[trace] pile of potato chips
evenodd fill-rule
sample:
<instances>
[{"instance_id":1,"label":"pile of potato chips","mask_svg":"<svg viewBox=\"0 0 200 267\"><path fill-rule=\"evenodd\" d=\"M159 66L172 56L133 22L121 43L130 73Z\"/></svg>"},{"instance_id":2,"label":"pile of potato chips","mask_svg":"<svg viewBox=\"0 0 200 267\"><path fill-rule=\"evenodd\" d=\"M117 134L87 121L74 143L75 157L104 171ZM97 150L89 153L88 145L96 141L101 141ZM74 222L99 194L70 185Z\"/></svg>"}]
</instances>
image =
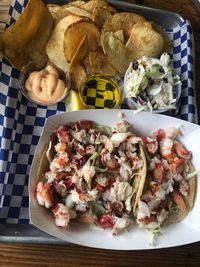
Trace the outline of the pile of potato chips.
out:
<instances>
[{"instance_id":1,"label":"pile of potato chips","mask_svg":"<svg viewBox=\"0 0 200 267\"><path fill-rule=\"evenodd\" d=\"M71 78L73 88L78 89L83 81L90 75L97 74L101 74L111 76L118 75L123 76L130 62L143 56L158 57L166 50L167 38L161 28L153 23L146 20L143 16L133 13L123 12L119 12L105 1L101 0L92 0L88 2L80 1L74 1L62 6L54 5L47 5L55 21L55 27L46 47L47 54L50 60L61 69L69 71Z\"/></svg>"},{"instance_id":2,"label":"pile of potato chips","mask_svg":"<svg viewBox=\"0 0 200 267\"><path fill-rule=\"evenodd\" d=\"M52 4L48 5L44 8L41 0L30 0L28 5L32 5L31 9L26 8L15 25L10 27L16 27L18 22L18 27L12 31L12 41L22 28L25 32L30 34L25 42L18 43L18 49L15 45L10 52L11 56L3 51L5 56L17 67L21 69L27 60L34 58L41 53L41 48L45 50L49 61L64 71L68 71L70 75L73 89L78 89L88 76L95 74L99 74L111 76L118 75L122 77L131 61L138 59L142 56L159 57L167 48L169 42L163 30L152 22L147 21L143 16L134 13L120 12L103 0L79 1L73 1L61 6ZM43 11L44 19L38 16L38 5L43 7ZM9 29L4 32L4 46L10 45L10 41L5 39L6 33ZM35 18L34 23L28 23L29 13ZM23 58L23 53L20 54L21 60L18 54L19 50L25 51L26 58ZM52 31L52 22L49 18L50 12L55 26ZM41 47L37 47L37 42L42 43ZM26 13L25 19L23 19L23 13ZM31 57L26 57L28 52ZM0 47L2 46L0 37ZM43 29L40 32L39 28Z\"/></svg>"}]
</instances>

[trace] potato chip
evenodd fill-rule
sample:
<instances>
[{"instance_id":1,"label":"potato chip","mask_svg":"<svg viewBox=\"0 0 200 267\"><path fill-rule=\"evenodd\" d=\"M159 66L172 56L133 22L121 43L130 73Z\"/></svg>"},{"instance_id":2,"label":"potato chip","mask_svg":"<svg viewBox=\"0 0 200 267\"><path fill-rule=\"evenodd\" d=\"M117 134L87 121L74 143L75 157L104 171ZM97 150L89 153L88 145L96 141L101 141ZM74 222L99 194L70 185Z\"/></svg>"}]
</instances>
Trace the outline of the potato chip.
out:
<instances>
[{"instance_id":1,"label":"potato chip","mask_svg":"<svg viewBox=\"0 0 200 267\"><path fill-rule=\"evenodd\" d=\"M48 8L52 16L55 21L58 19L59 13L60 5L54 4L47 4L47 8Z\"/></svg>"},{"instance_id":2,"label":"potato chip","mask_svg":"<svg viewBox=\"0 0 200 267\"><path fill-rule=\"evenodd\" d=\"M69 26L75 22L82 20L82 18L78 16L72 15L68 15L68 16L59 21L57 25L56 25L48 42L46 48L46 50L49 60L58 67L64 71L68 70L69 69L69 65L65 57L64 52L63 41L64 43L64 34L66 30Z\"/></svg>"},{"instance_id":3,"label":"potato chip","mask_svg":"<svg viewBox=\"0 0 200 267\"><path fill-rule=\"evenodd\" d=\"M85 3L85 1L73 1L68 3L64 5L61 6L59 5L58 4L59 8L57 11L56 6L52 12L54 12L54 16L53 14L55 24L56 24L62 19L70 14L73 14L77 15L74 13L78 13L75 11L73 13L73 6L74 7L79 7ZM69 9L68 11L68 9L72 8L71 11L72 11L71 13Z\"/></svg>"},{"instance_id":4,"label":"potato chip","mask_svg":"<svg viewBox=\"0 0 200 267\"><path fill-rule=\"evenodd\" d=\"M87 53L88 48L87 37L88 36L84 35L71 61L69 69L69 73L71 78L71 82L72 88L74 88L76 90L78 89L82 80L82 78L84 82L86 78L86 76L87 78L85 69L81 66L81 62L85 57Z\"/></svg>"},{"instance_id":5,"label":"potato chip","mask_svg":"<svg viewBox=\"0 0 200 267\"><path fill-rule=\"evenodd\" d=\"M86 17L90 19L92 18L92 14L89 12L79 7L73 6L69 6L69 7L65 9L65 11L75 15L80 16Z\"/></svg>"},{"instance_id":6,"label":"potato chip","mask_svg":"<svg viewBox=\"0 0 200 267\"><path fill-rule=\"evenodd\" d=\"M85 69L82 65L78 64L74 65L72 70L70 74L71 80L71 88L75 90L79 90L79 87L80 89L82 83L87 79L87 74Z\"/></svg>"},{"instance_id":7,"label":"potato chip","mask_svg":"<svg viewBox=\"0 0 200 267\"><path fill-rule=\"evenodd\" d=\"M145 23L138 23L133 26L130 37L126 44L126 49L127 47L130 58L130 61L135 60L143 56L152 57L156 57L160 56L163 50L164 45L164 41L162 35L157 32L153 27L152 23L148 22L143 22Z\"/></svg>"},{"instance_id":8,"label":"potato chip","mask_svg":"<svg viewBox=\"0 0 200 267\"><path fill-rule=\"evenodd\" d=\"M161 26L156 24L153 22L151 22L153 27L156 31L162 35L164 43L163 52L168 52L168 54L172 46L171 40L170 39L166 34Z\"/></svg>"},{"instance_id":9,"label":"potato chip","mask_svg":"<svg viewBox=\"0 0 200 267\"><path fill-rule=\"evenodd\" d=\"M73 65L81 63L82 61L86 56L88 51L88 46L87 37L88 36L84 35L72 59L70 65L70 72L71 74L71 69L73 69Z\"/></svg>"},{"instance_id":10,"label":"potato chip","mask_svg":"<svg viewBox=\"0 0 200 267\"><path fill-rule=\"evenodd\" d=\"M114 37L115 37L121 41L123 43L125 43L124 35L122 30L120 30L115 32L114 33Z\"/></svg>"},{"instance_id":11,"label":"potato chip","mask_svg":"<svg viewBox=\"0 0 200 267\"><path fill-rule=\"evenodd\" d=\"M106 54L109 62L112 66L119 74L123 76L129 64L127 54L127 50L124 44L119 39L114 36L114 33L110 32L104 32L101 36L101 41L104 53Z\"/></svg>"},{"instance_id":12,"label":"potato chip","mask_svg":"<svg viewBox=\"0 0 200 267\"><path fill-rule=\"evenodd\" d=\"M100 33L96 25L91 21L86 21L81 20L69 26L65 32L64 46L64 50L65 56L69 63L72 59L84 35L88 36L87 37L88 47L88 51L95 51L100 45Z\"/></svg>"},{"instance_id":13,"label":"potato chip","mask_svg":"<svg viewBox=\"0 0 200 267\"><path fill-rule=\"evenodd\" d=\"M62 7L66 8L64 7L76 6L74 7L79 7L87 2L79 0L78 0L76 1L71 1L68 3L62 6Z\"/></svg>"},{"instance_id":14,"label":"potato chip","mask_svg":"<svg viewBox=\"0 0 200 267\"><path fill-rule=\"evenodd\" d=\"M110 11L107 9L103 7L97 7L95 8L94 9L92 15L92 22L93 20L96 25L97 25L99 29L102 29L104 25L108 18L112 15L111 11Z\"/></svg>"},{"instance_id":15,"label":"potato chip","mask_svg":"<svg viewBox=\"0 0 200 267\"><path fill-rule=\"evenodd\" d=\"M113 13L116 13L117 12L115 8L110 6L106 1L100 0L92 0L85 3L86 4L81 5L81 9L82 8L90 12L91 12L95 9L93 8L102 7L106 9L107 9Z\"/></svg>"},{"instance_id":16,"label":"potato chip","mask_svg":"<svg viewBox=\"0 0 200 267\"><path fill-rule=\"evenodd\" d=\"M116 75L116 71L115 70L110 64L108 61L107 57L100 49L97 51L90 52L87 56L87 59L85 59L83 65L85 66L88 76L96 74L99 74L108 76L112 76L112 77Z\"/></svg>"},{"instance_id":17,"label":"potato chip","mask_svg":"<svg viewBox=\"0 0 200 267\"><path fill-rule=\"evenodd\" d=\"M37 65L42 63L42 58L46 59L45 51L45 47L53 28L53 19L48 9L44 3L40 0L30 0L22 13L15 24L12 25L8 28L5 31L0 37L0 47L4 56L19 70L20 70L31 61L35 61ZM39 57L41 60L36 61Z\"/></svg>"},{"instance_id":18,"label":"potato chip","mask_svg":"<svg viewBox=\"0 0 200 267\"><path fill-rule=\"evenodd\" d=\"M134 13L122 12L121 13L117 13L110 17L106 22L104 26L104 31L107 32L107 31L114 32L121 30L122 30L124 34L125 40L129 40L128 39L131 33L132 28L135 23L144 22L147 20L142 16Z\"/></svg>"}]
</instances>

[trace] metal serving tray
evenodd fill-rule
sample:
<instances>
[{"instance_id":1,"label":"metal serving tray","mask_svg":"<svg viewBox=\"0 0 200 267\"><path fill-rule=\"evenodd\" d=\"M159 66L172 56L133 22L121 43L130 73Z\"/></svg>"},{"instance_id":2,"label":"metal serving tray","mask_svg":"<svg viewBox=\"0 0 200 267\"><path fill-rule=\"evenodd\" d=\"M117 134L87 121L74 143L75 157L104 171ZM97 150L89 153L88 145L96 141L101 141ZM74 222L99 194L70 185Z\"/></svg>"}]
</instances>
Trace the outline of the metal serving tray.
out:
<instances>
[{"instance_id":1,"label":"metal serving tray","mask_svg":"<svg viewBox=\"0 0 200 267\"><path fill-rule=\"evenodd\" d=\"M32 225L30 224L0 224L0 242L5 242L40 243L62 244L66 242L57 239L41 231ZM133 1L123 1L111 0L107 1L114 6L120 11L136 12L143 15L149 19L154 21L163 27L163 28L172 29L176 27L181 24L184 20L179 14L147 7L136 5L131 2ZM66 3L66 1L62 0L47 0L44 2L49 3L58 4Z\"/></svg>"}]
</instances>

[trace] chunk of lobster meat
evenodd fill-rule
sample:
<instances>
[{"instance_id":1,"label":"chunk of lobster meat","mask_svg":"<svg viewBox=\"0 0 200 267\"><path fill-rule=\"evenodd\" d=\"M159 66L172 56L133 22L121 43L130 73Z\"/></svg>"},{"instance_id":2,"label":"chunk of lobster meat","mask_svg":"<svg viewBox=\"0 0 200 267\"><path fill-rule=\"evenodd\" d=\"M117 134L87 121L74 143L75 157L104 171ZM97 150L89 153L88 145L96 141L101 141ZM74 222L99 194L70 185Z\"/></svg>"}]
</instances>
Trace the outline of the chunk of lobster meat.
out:
<instances>
[{"instance_id":1,"label":"chunk of lobster meat","mask_svg":"<svg viewBox=\"0 0 200 267\"><path fill-rule=\"evenodd\" d=\"M189 186L186 180L182 179L179 184L179 188L178 189L180 193L184 196L187 196L189 191Z\"/></svg>"},{"instance_id":2,"label":"chunk of lobster meat","mask_svg":"<svg viewBox=\"0 0 200 267\"><path fill-rule=\"evenodd\" d=\"M61 142L57 143L54 147L55 151L58 153L62 153L66 151L67 149L67 144L63 142L64 143L59 143Z\"/></svg>"},{"instance_id":3,"label":"chunk of lobster meat","mask_svg":"<svg viewBox=\"0 0 200 267\"><path fill-rule=\"evenodd\" d=\"M65 205L61 203L58 203L54 205L51 209L52 212L55 218L55 223L56 225L61 227L64 228L68 228L70 220L70 214L68 209Z\"/></svg>"},{"instance_id":4,"label":"chunk of lobster meat","mask_svg":"<svg viewBox=\"0 0 200 267\"><path fill-rule=\"evenodd\" d=\"M119 169L120 165L117 159L113 157L113 155L105 149L103 149L101 153L102 154L101 161L103 164L105 166L111 170L113 170L114 171Z\"/></svg>"},{"instance_id":5,"label":"chunk of lobster meat","mask_svg":"<svg viewBox=\"0 0 200 267\"><path fill-rule=\"evenodd\" d=\"M171 194L172 201L176 204L181 211L185 211L187 209L185 201L182 195L181 194L181 193L176 190L174 190Z\"/></svg>"},{"instance_id":6,"label":"chunk of lobster meat","mask_svg":"<svg viewBox=\"0 0 200 267\"><path fill-rule=\"evenodd\" d=\"M60 143L68 143L70 140L70 136L69 131L62 126L58 128L57 132L57 136Z\"/></svg>"},{"instance_id":7,"label":"chunk of lobster meat","mask_svg":"<svg viewBox=\"0 0 200 267\"><path fill-rule=\"evenodd\" d=\"M85 152L85 150L84 146L80 145L82 144L77 143L73 146L74 148L74 149L79 155L84 156Z\"/></svg>"},{"instance_id":8,"label":"chunk of lobster meat","mask_svg":"<svg viewBox=\"0 0 200 267\"><path fill-rule=\"evenodd\" d=\"M160 152L163 158L164 158L169 161L172 161L174 157L173 148L174 143L173 142L170 138L165 138L161 140L160 143Z\"/></svg>"},{"instance_id":9,"label":"chunk of lobster meat","mask_svg":"<svg viewBox=\"0 0 200 267\"><path fill-rule=\"evenodd\" d=\"M80 122L79 120L80 129L88 130L92 128L93 128L94 124L94 122L89 120L81 120Z\"/></svg>"},{"instance_id":10,"label":"chunk of lobster meat","mask_svg":"<svg viewBox=\"0 0 200 267\"><path fill-rule=\"evenodd\" d=\"M146 149L149 154L153 155L157 153L159 144L157 140L155 138L147 137L143 137L143 141Z\"/></svg>"},{"instance_id":11,"label":"chunk of lobster meat","mask_svg":"<svg viewBox=\"0 0 200 267\"><path fill-rule=\"evenodd\" d=\"M125 217L121 217L123 218L117 218L117 219L113 227L112 232L113 235L117 235L125 229L130 225L132 221L129 219Z\"/></svg>"},{"instance_id":12,"label":"chunk of lobster meat","mask_svg":"<svg viewBox=\"0 0 200 267\"><path fill-rule=\"evenodd\" d=\"M75 140L84 144L86 143L86 139L87 135L86 134L86 130L84 129L78 130L80 131L75 131L71 129L70 128L70 133Z\"/></svg>"},{"instance_id":13,"label":"chunk of lobster meat","mask_svg":"<svg viewBox=\"0 0 200 267\"><path fill-rule=\"evenodd\" d=\"M116 201L112 203L111 204L111 208L114 213L119 216L122 216L123 214L124 204L120 201Z\"/></svg>"},{"instance_id":14,"label":"chunk of lobster meat","mask_svg":"<svg viewBox=\"0 0 200 267\"><path fill-rule=\"evenodd\" d=\"M117 178L116 176L114 176L107 178L108 180L104 183L99 180L96 183L96 188L100 193L104 193L110 195L110 190L109 190L113 184L113 182L114 184Z\"/></svg>"},{"instance_id":15,"label":"chunk of lobster meat","mask_svg":"<svg viewBox=\"0 0 200 267\"><path fill-rule=\"evenodd\" d=\"M126 148L128 152L134 152L138 149L136 149L135 145L142 141L142 138L140 137L134 136L130 136L132 137L129 137L126 143Z\"/></svg>"},{"instance_id":16,"label":"chunk of lobster meat","mask_svg":"<svg viewBox=\"0 0 200 267\"><path fill-rule=\"evenodd\" d=\"M119 147L122 142L123 142L127 139L128 133L114 133L111 137L111 139L110 139L113 144L114 147Z\"/></svg>"},{"instance_id":17,"label":"chunk of lobster meat","mask_svg":"<svg viewBox=\"0 0 200 267\"><path fill-rule=\"evenodd\" d=\"M112 158L103 162L106 167L111 170L114 171L119 169L120 165L116 159L114 158Z\"/></svg>"},{"instance_id":18,"label":"chunk of lobster meat","mask_svg":"<svg viewBox=\"0 0 200 267\"><path fill-rule=\"evenodd\" d=\"M128 132L128 131L130 128L130 124L126 121L122 121L117 123L116 122L115 129L116 131L120 133L124 133Z\"/></svg>"},{"instance_id":19,"label":"chunk of lobster meat","mask_svg":"<svg viewBox=\"0 0 200 267\"><path fill-rule=\"evenodd\" d=\"M169 164L169 170L172 175L179 175L182 171L184 166L185 160L182 158L175 158L172 163Z\"/></svg>"},{"instance_id":20,"label":"chunk of lobster meat","mask_svg":"<svg viewBox=\"0 0 200 267\"><path fill-rule=\"evenodd\" d=\"M161 163L156 163L155 166L154 170L152 172L152 177L154 181L160 184L163 182L164 176L164 169Z\"/></svg>"},{"instance_id":21,"label":"chunk of lobster meat","mask_svg":"<svg viewBox=\"0 0 200 267\"><path fill-rule=\"evenodd\" d=\"M95 168L94 166L90 166L86 164L82 167L81 173L84 179L88 184L91 183L92 179L94 176L96 172L95 173Z\"/></svg>"},{"instance_id":22,"label":"chunk of lobster meat","mask_svg":"<svg viewBox=\"0 0 200 267\"><path fill-rule=\"evenodd\" d=\"M97 225L104 229L111 228L113 228L114 224L114 219L113 221L112 215L108 214L104 214L100 216L97 221Z\"/></svg>"},{"instance_id":23,"label":"chunk of lobster meat","mask_svg":"<svg viewBox=\"0 0 200 267\"><path fill-rule=\"evenodd\" d=\"M68 196L67 195L68 193L71 188L72 184L72 182L70 178L67 178L69 179L58 181L54 181L53 183L53 187L58 195L62 197Z\"/></svg>"},{"instance_id":24,"label":"chunk of lobster meat","mask_svg":"<svg viewBox=\"0 0 200 267\"><path fill-rule=\"evenodd\" d=\"M148 191L144 192L141 198L141 200L145 202L149 202L155 199L155 196L153 195L154 191L155 193L157 188L153 187L155 188L152 187L151 190L146 190Z\"/></svg>"},{"instance_id":25,"label":"chunk of lobster meat","mask_svg":"<svg viewBox=\"0 0 200 267\"><path fill-rule=\"evenodd\" d=\"M96 187L98 191L102 193L105 192L106 189L109 184L109 178L102 174L101 174L97 176L95 180L96 184Z\"/></svg>"},{"instance_id":26,"label":"chunk of lobster meat","mask_svg":"<svg viewBox=\"0 0 200 267\"><path fill-rule=\"evenodd\" d=\"M166 134L164 129L160 129L156 130L153 134L153 137L157 139L157 141L161 141L162 139L166 138Z\"/></svg>"},{"instance_id":27,"label":"chunk of lobster meat","mask_svg":"<svg viewBox=\"0 0 200 267\"><path fill-rule=\"evenodd\" d=\"M158 141L162 141L160 140L167 138L174 139L181 134L180 129L176 127L168 127L164 129L159 129L154 132L153 135Z\"/></svg>"},{"instance_id":28,"label":"chunk of lobster meat","mask_svg":"<svg viewBox=\"0 0 200 267\"><path fill-rule=\"evenodd\" d=\"M99 138L100 141L109 152L112 152L114 147L113 148L113 144L111 140L105 135L100 135Z\"/></svg>"},{"instance_id":29,"label":"chunk of lobster meat","mask_svg":"<svg viewBox=\"0 0 200 267\"><path fill-rule=\"evenodd\" d=\"M54 203L53 195L53 191L51 185L48 183L44 183L40 181L37 185L36 190L36 198L39 205L44 206L47 208L50 208Z\"/></svg>"},{"instance_id":30,"label":"chunk of lobster meat","mask_svg":"<svg viewBox=\"0 0 200 267\"><path fill-rule=\"evenodd\" d=\"M66 178L67 173L63 171L61 172L57 172L54 180L57 181L57 182L62 180Z\"/></svg>"},{"instance_id":31,"label":"chunk of lobster meat","mask_svg":"<svg viewBox=\"0 0 200 267\"><path fill-rule=\"evenodd\" d=\"M190 159L192 154L191 151L189 151L183 146L184 145L178 142L175 142L174 147L176 154L177 152L178 157L186 159Z\"/></svg>"},{"instance_id":32,"label":"chunk of lobster meat","mask_svg":"<svg viewBox=\"0 0 200 267\"><path fill-rule=\"evenodd\" d=\"M54 171L58 171L56 170L62 171L66 166L69 162L69 158L68 154L64 152L65 153L60 154L56 157L53 160L50 165L50 170Z\"/></svg>"},{"instance_id":33,"label":"chunk of lobster meat","mask_svg":"<svg viewBox=\"0 0 200 267\"><path fill-rule=\"evenodd\" d=\"M168 127L164 129L165 133L168 138L175 139L180 135L181 135L181 132L179 128L177 127Z\"/></svg>"},{"instance_id":34,"label":"chunk of lobster meat","mask_svg":"<svg viewBox=\"0 0 200 267\"><path fill-rule=\"evenodd\" d=\"M149 218L148 216L138 219L138 221L142 224L147 225L153 222L156 222L157 220L157 218L155 214L150 214Z\"/></svg>"},{"instance_id":35,"label":"chunk of lobster meat","mask_svg":"<svg viewBox=\"0 0 200 267\"><path fill-rule=\"evenodd\" d=\"M153 194L157 193L156 192L159 188L159 184L155 182L151 182L150 185L150 189Z\"/></svg>"},{"instance_id":36,"label":"chunk of lobster meat","mask_svg":"<svg viewBox=\"0 0 200 267\"><path fill-rule=\"evenodd\" d=\"M85 164L87 160L86 158L77 153L77 154L72 157L72 159L71 163L75 165L79 168Z\"/></svg>"},{"instance_id":37,"label":"chunk of lobster meat","mask_svg":"<svg viewBox=\"0 0 200 267\"><path fill-rule=\"evenodd\" d=\"M91 155L95 153L95 151L96 151L94 146L92 145L88 145L85 147L85 151L86 155Z\"/></svg>"}]
</instances>

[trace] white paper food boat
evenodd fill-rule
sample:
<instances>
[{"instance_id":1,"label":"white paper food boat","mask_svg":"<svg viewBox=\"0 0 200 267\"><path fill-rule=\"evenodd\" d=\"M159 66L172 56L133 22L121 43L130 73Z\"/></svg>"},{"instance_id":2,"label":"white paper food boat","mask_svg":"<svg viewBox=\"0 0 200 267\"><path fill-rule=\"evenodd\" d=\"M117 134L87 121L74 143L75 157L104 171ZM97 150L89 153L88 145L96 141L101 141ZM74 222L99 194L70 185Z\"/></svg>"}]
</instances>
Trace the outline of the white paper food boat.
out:
<instances>
[{"instance_id":1,"label":"white paper food boat","mask_svg":"<svg viewBox=\"0 0 200 267\"><path fill-rule=\"evenodd\" d=\"M61 125L83 119L92 120L99 124L108 125L113 125L120 120L119 113L123 112L125 120L132 124L137 134L145 135L149 135L156 129L171 126L181 126L181 131L183 135L180 139L193 154L193 163L196 169L200 169L200 128L198 125L164 115L155 114L148 112L143 112L136 114L130 110L86 110L74 112L63 113L49 117L45 124L42 135L39 141L35 154L30 172L29 183L30 209L30 217L32 224L47 233L51 235L66 241L81 245L98 248L126 250L147 249L152 249L149 245L149 236L145 229L140 229L137 225L133 225L130 230L122 233L118 236L113 236L110 230L104 230L80 224L71 224L68 230L63 229L56 226L53 218L44 207L38 205L35 198L36 178L38 166L42 152L49 139L52 132ZM189 214L187 218L180 223L161 228L163 234L159 238L156 248L160 248L176 246L190 243L200 241L200 191L197 180L197 188L195 204L193 209ZM197 179L199 180L199 174Z\"/></svg>"}]
</instances>

